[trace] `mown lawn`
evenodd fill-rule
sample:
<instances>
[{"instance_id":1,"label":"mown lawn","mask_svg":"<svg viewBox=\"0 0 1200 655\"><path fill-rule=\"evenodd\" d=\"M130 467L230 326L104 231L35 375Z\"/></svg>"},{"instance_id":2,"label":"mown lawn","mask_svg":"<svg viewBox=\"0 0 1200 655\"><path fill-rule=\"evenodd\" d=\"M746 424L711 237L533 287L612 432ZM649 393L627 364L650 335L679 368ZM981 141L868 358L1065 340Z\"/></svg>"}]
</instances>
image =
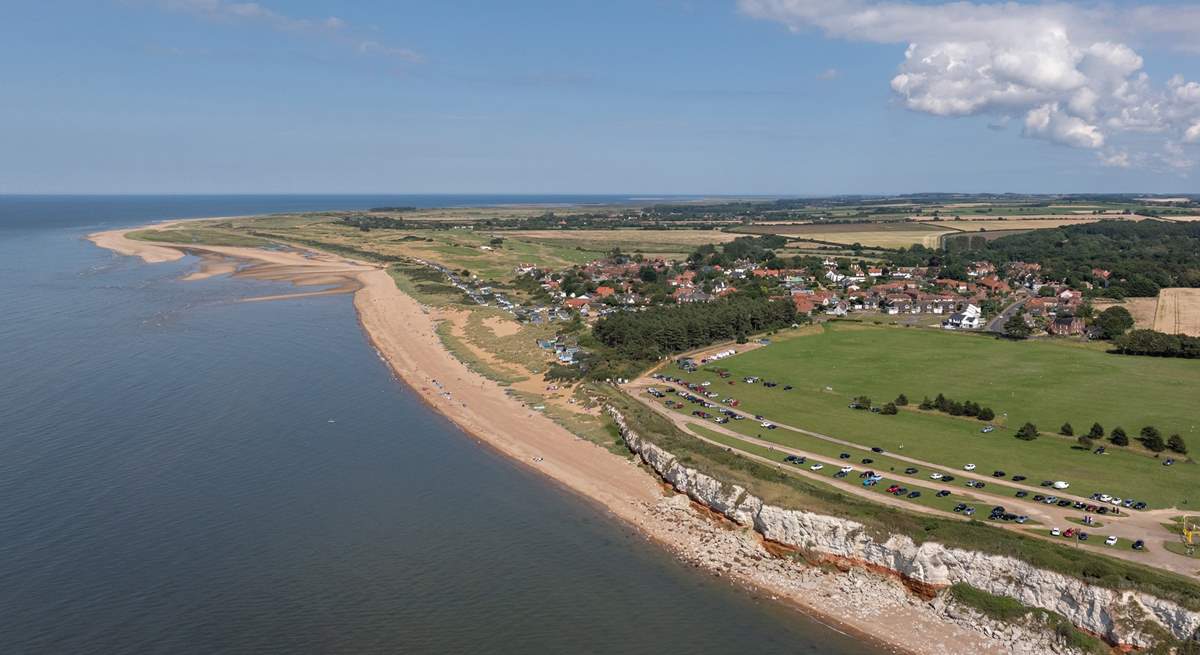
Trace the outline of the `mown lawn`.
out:
<instances>
[{"instance_id":1,"label":"mown lawn","mask_svg":"<svg viewBox=\"0 0 1200 655\"><path fill-rule=\"evenodd\" d=\"M980 336L926 330L843 324L787 340L718 363L733 374L734 386L707 369L684 377L698 381L710 380L721 395L739 398L742 410L765 415L772 420L957 469L973 462L986 474L996 469L1027 476L1034 484L1043 479L1068 480L1074 493L1086 495L1098 490L1146 501L1153 507L1187 507L1200 501L1200 467L1186 460L1168 468L1138 448L1122 449L1109 445L1109 455L1096 455L1077 447L1074 440L1045 434L1032 443L1014 439L1014 430L1027 420L1052 433L1067 420L1081 433L1097 420L1107 429L1120 425L1134 438L1143 425L1154 424L1166 435L1177 431L1200 446L1197 393L1200 388L1200 362L1110 355L1093 348L1046 341L1013 343ZM996 410L998 430L983 435L980 421L911 409L924 397L940 393L957 400L973 400ZM913 405L895 417L848 409L851 398L865 394L881 405L904 392ZM781 384L773 389L740 381L745 375L756 375ZM796 388L783 392L785 383Z\"/></svg>"}]
</instances>

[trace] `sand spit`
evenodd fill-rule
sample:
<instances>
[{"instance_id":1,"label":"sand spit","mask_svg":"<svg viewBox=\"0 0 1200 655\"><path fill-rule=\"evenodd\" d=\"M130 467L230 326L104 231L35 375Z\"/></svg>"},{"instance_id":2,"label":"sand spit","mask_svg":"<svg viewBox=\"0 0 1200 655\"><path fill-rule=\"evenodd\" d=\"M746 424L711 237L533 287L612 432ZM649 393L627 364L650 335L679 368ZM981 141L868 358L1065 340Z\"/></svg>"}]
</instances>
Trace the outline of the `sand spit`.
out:
<instances>
[{"instance_id":1,"label":"sand spit","mask_svg":"<svg viewBox=\"0 0 1200 655\"><path fill-rule=\"evenodd\" d=\"M91 234L88 238L98 246L151 263L179 260L185 253L200 255L212 268L200 270L199 275L228 269L227 260L236 262L234 275L307 284L354 285L354 303L365 333L392 371L429 404L472 436L610 511L688 562L738 585L787 603L838 628L885 645L883 652L926 654L958 652L967 644L974 653L1022 653L1018 647L946 620L941 608L916 598L888 580L862 572L846 574L827 571L771 555L762 544L744 530L714 520L687 502L686 497L666 491L631 458L622 458L580 438L509 395L500 386L471 371L442 346L431 311L400 291L384 267L316 252L144 242L126 238L127 229Z\"/></svg>"}]
</instances>

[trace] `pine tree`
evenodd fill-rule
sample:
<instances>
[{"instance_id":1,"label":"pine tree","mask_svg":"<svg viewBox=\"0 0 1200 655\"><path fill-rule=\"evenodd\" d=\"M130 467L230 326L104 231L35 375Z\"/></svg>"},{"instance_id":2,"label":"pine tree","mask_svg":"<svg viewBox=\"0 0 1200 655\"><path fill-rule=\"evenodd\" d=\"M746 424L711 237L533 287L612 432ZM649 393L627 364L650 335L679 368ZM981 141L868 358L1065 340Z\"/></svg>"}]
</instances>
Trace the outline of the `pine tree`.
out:
<instances>
[{"instance_id":1,"label":"pine tree","mask_svg":"<svg viewBox=\"0 0 1200 655\"><path fill-rule=\"evenodd\" d=\"M1172 451L1179 454L1187 454L1188 451L1185 443L1182 437L1178 434L1172 434L1167 441L1167 447Z\"/></svg>"},{"instance_id":2,"label":"pine tree","mask_svg":"<svg viewBox=\"0 0 1200 655\"><path fill-rule=\"evenodd\" d=\"M1105 433L1103 428L1098 422L1093 424L1088 434L1089 438L1096 439L1103 438Z\"/></svg>"},{"instance_id":3,"label":"pine tree","mask_svg":"<svg viewBox=\"0 0 1200 655\"><path fill-rule=\"evenodd\" d=\"M1034 424L1027 422L1020 428L1016 434L1017 438L1028 441L1031 441L1036 439L1038 435L1038 430Z\"/></svg>"},{"instance_id":4,"label":"pine tree","mask_svg":"<svg viewBox=\"0 0 1200 655\"><path fill-rule=\"evenodd\" d=\"M894 402L895 405L900 406L908 406L909 402L905 394L901 393Z\"/></svg>"},{"instance_id":5,"label":"pine tree","mask_svg":"<svg viewBox=\"0 0 1200 655\"><path fill-rule=\"evenodd\" d=\"M1116 427L1112 431L1109 438L1114 445L1123 447L1129 445L1129 440L1124 430L1120 427Z\"/></svg>"},{"instance_id":6,"label":"pine tree","mask_svg":"<svg viewBox=\"0 0 1200 655\"><path fill-rule=\"evenodd\" d=\"M1069 422L1063 424L1060 428L1060 434L1067 436L1074 436L1073 428Z\"/></svg>"}]
</instances>

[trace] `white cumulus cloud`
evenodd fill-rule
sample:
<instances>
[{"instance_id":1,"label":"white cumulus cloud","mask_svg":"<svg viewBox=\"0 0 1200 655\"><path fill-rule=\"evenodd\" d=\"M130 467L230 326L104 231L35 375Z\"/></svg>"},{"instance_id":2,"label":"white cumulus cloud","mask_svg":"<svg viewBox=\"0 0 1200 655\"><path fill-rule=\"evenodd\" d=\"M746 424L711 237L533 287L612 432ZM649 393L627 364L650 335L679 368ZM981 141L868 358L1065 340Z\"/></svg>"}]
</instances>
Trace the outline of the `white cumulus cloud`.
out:
<instances>
[{"instance_id":1,"label":"white cumulus cloud","mask_svg":"<svg viewBox=\"0 0 1200 655\"><path fill-rule=\"evenodd\" d=\"M1178 142L1200 143L1194 121L1200 121L1200 84L1180 76L1156 85L1144 71L1144 58L1125 42L1150 34L1183 50L1196 47L1189 36L1200 32L1200 10L1172 5L1146 5L1133 9L1108 4L943 2L930 4L899 0L739 0L740 9L750 16L780 22L796 33L819 32L831 38L908 46L889 86L907 109L939 116L991 115L1002 120L1024 116L1023 135L1078 148L1099 150L1130 133L1163 134L1157 155L1113 150L1099 156L1103 164L1121 166L1153 160L1178 168L1191 158L1178 154Z\"/></svg>"}]
</instances>

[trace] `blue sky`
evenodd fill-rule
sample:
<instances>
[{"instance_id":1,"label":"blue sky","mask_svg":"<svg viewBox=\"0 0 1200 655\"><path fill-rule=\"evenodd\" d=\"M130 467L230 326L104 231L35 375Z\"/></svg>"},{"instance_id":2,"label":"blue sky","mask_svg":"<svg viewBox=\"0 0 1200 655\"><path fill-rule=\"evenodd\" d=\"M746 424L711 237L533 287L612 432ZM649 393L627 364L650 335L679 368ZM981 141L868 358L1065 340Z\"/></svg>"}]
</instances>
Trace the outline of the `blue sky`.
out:
<instances>
[{"instance_id":1,"label":"blue sky","mask_svg":"<svg viewBox=\"0 0 1200 655\"><path fill-rule=\"evenodd\" d=\"M1144 5L1131 15L1089 5L1022 5L999 12L987 4L964 5L970 15L948 15L942 2L890 3L904 12L865 27L858 12L877 8L871 0L704 0L451 2L264 0L258 4L220 0L66 0L6 6L0 34L0 193L319 192L703 193L816 194L936 191L1197 191L1194 162L1200 155L1200 52L1189 49L1188 20L1200 31L1200 15L1184 4Z\"/></svg>"}]
</instances>

